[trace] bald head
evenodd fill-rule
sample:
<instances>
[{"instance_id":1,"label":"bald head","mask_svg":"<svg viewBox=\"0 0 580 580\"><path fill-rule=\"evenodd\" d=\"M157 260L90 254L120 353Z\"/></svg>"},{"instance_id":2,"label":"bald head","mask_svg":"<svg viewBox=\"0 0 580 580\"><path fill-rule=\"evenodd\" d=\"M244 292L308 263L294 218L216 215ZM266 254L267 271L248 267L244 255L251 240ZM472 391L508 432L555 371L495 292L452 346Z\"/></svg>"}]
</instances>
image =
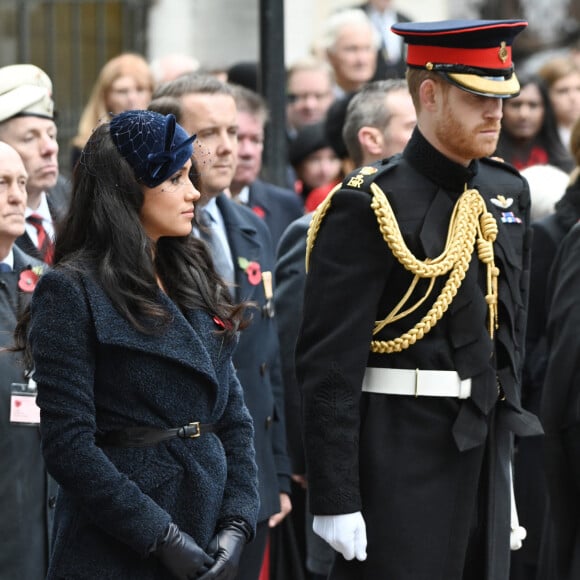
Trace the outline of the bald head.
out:
<instances>
[{"instance_id":1,"label":"bald head","mask_svg":"<svg viewBox=\"0 0 580 580\"><path fill-rule=\"evenodd\" d=\"M28 176L21 157L13 147L4 142L0 141L0 259L4 258L9 253L14 242L25 230L25 213L27 198L26 187Z\"/></svg>"}]
</instances>

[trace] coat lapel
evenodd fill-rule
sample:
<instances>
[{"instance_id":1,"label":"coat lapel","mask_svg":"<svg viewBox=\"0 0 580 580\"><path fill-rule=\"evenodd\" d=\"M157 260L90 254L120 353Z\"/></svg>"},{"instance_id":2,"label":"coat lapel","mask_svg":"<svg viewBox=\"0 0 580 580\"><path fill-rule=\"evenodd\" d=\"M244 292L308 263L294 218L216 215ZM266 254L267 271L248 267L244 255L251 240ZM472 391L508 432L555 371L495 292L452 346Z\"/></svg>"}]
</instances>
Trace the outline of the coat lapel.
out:
<instances>
[{"instance_id":1,"label":"coat lapel","mask_svg":"<svg viewBox=\"0 0 580 580\"><path fill-rule=\"evenodd\" d=\"M268 193L265 188L263 182L259 180L255 180L250 186L249 205L253 212L268 223L269 219L272 217L268 201ZM255 208L259 208L259 210L253 209Z\"/></svg>"},{"instance_id":2,"label":"coat lapel","mask_svg":"<svg viewBox=\"0 0 580 580\"><path fill-rule=\"evenodd\" d=\"M172 360L203 373L213 382L217 384L217 380L212 359L204 344L212 337L201 337L197 329L203 325L196 325L196 330L170 299L160 291L160 299L171 313L173 317L171 322L163 332L153 335L148 335L138 331L124 318L120 315L101 288L89 279L83 278L84 283L91 308L95 314L94 318L97 337L98 341L106 345L114 345ZM209 319L205 325L210 333L211 326Z\"/></svg>"},{"instance_id":3,"label":"coat lapel","mask_svg":"<svg viewBox=\"0 0 580 580\"><path fill-rule=\"evenodd\" d=\"M260 265L261 248L256 230L247 215L250 210L233 202L222 194L217 199L217 204L224 220L233 261L234 265L236 288L236 301L251 300L255 297L256 291L261 285L261 279L257 285L252 283L252 277L245 266L249 263L256 262Z\"/></svg>"}]
</instances>

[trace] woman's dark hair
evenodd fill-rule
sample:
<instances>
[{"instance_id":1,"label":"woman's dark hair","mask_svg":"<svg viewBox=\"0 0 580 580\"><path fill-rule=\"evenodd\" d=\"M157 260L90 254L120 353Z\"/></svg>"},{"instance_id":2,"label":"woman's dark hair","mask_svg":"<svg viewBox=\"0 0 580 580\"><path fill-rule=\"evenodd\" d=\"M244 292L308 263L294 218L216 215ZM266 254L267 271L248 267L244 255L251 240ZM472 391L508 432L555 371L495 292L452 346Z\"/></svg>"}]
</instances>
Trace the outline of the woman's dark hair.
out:
<instances>
[{"instance_id":1,"label":"woman's dark hair","mask_svg":"<svg viewBox=\"0 0 580 580\"><path fill-rule=\"evenodd\" d=\"M138 330L154 334L170 321L170 313L158 302L158 275L168 296L182 309L201 308L219 317L225 324L224 334L231 335L249 323L244 316L246 304L233 304L228 289L215 272L211 258L204 243L193 236L160 238L156 243L148 238L141 224L139 214L144 200L141 186L136 180L132 169L118 151L110 136L108 123L96 128L83 150L73 175L73 192L69 211L57 229L53 267L82 272L91 271L120 313ZM27 320L25 316L16 330L17 347L25 349Z\"/></svg>"},{"instance_id":2,"label":"woman's dark hair","mask_svg":"<svg viewBox=\"0 0 580 580\"><path fill-rule=\"evenodd\" d=\"M534 139L540 146L544 148L548 156L548 163L568 172L573 168L574 164L567 147L563 144L558 131L558 127L554 111L550 100L546 83L538 76L534 74L523 74L518 76L521 88L531 85L535 85L538 89L540 94L544 110L544 118L539 132ZM509 161L510 155L509 156L510 147L509 143L510 137L505 128L506 127L502 127L496 155Z\"/></svg>"}]
</instances>

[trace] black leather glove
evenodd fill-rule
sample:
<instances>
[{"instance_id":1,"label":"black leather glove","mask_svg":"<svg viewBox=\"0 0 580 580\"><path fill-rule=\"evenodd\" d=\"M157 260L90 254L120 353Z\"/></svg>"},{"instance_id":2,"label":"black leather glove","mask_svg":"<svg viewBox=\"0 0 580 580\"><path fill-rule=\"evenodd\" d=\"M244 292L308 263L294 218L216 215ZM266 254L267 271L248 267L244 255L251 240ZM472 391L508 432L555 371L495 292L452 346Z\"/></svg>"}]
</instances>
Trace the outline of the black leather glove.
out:
<instances>
[{"instance_id":1,"label":"black leather glove","mask_svg":"<svg viewBox=\"0 0 580 580\"><path fill-rule=\"evenodd\" d=\"M240 520L234 520L226 523L218 532L210 542L207 550L210 555L215 558L215 564L204 574L198 580L233 580L236 576L240 559L245 545L250 537L251 531L246 523Z\"/></svg>"},{"instance_id":2,"label":"black leather glove","mask_svg":"<svg viewBox=\"0 0 580 580\"><path fill-rule=\"evenodd\" d=\"M172 522L165 533L158 541L156 546L153 551L154 555L160 559L167 569L171 571L176 579L181 580L196 580L200 575L204 573L216 562L197 544L193 538L181 530Z\"/></svg>"}]
</instances>

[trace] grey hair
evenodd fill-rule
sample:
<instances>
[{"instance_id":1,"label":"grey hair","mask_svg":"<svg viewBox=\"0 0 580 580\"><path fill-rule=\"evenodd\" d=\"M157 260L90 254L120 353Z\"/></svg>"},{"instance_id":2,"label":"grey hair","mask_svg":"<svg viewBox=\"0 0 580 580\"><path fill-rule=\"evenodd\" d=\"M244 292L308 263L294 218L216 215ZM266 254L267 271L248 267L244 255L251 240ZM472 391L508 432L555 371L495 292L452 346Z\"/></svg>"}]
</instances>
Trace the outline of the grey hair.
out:
<instances>
[{"instance_id":1,"label":"grey hair","mask_svg":"<svg viewBox=\"0 0 580 580\"><path fill-rule=\"evenodd\" d=\"M360 25L368 27L371 32L375 46L378 50L381 44L381 38L377 30L370 19L364 11L360 9L345 9L334 13L325 21L318 44L323 50L332 52L336 44L340 32L345 28Z\"/></svg>"},{"instance_id":2,"label":"grey hair","mask_svg":"<svg viewBox=\"0 0 580 580\"><path fill-rule=\"evenodd\" d=\"M364 85L353 97L348 106L342 133L343 139L349 155L357 166L362 164L363 154L358 137L359 130L363 127L368 126L383 130L387 127L391 119L392 115L385 103L386 98L389 93L400 90L408 90L407 82L403 79L389 79L370 82Z\"/></svg>"}]
</instances>

